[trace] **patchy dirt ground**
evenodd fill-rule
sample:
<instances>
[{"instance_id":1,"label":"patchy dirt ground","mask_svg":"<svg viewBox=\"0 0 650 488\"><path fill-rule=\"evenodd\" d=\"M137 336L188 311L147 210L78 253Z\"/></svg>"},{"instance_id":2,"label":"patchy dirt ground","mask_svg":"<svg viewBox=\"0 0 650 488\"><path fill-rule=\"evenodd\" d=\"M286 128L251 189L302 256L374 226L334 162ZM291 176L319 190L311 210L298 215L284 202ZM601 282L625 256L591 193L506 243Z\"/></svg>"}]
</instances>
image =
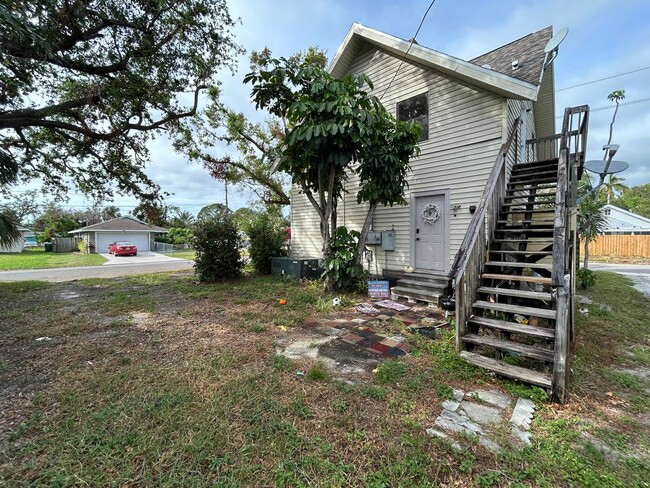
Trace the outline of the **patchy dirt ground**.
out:
<instances>
[{"instance_id":1,"label":"patchy dirt ground","mask_svg":"<svg viewBox=\"0 0 650 488\"><path fill-rule=\"evenodd\" d=\"M423 318L442 319L438 312L424 309L419 317L396 314L386 320L358 323L365 318L353 308L359 297L345 297L343 310L332 309L331 300L317 285L262 278L209 286L195 284L190 275L178 274L54 284L30 282L0 285L0 481L9 486L155 486L160 485L231 486L364 485L387 486L563 486L642 486L650 479L648 426L648 378L637 373L650 367L647 305L623 281L602 282L602 290L590 297L597 304L612 296L629 297L629 301L610 302L610 309L590 305L590 315L582 317L574 363L573 397L565 406L544 403L544 392L500 380L459 360L453 349L453 332L442 329L438 341L409 333L406 322ZM459 452L451 442L427 436L446 400L454 399L454 390L497 390L513 398L526 395L539 409L531 428L532 446L510 446L509 432L493 434L504 450L496 454L471 441ZM409 353L394 360L342 339L366 327L396 343L406 338Z\"/></svg>"}]
</instances>

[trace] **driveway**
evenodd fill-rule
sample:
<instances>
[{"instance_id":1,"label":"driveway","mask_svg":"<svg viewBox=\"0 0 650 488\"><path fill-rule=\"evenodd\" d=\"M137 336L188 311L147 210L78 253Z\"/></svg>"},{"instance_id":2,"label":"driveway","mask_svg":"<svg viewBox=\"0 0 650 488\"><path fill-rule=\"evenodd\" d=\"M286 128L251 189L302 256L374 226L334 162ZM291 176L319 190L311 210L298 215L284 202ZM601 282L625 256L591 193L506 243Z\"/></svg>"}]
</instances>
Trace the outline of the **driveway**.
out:
<instances>
[{"instance_id":1,"label":"driveway","mask_svg":"<svg viewBox=\"0 0 650 488\"><path fill-rule=\"evenodd\" d=\"M136 256L117 256L106 253L101 253L99 254L107 260L102 266L107 266L129 264L137 264L156 263L178 261L185 261L185 260L149 251L139 251Z\"/></svg>"},{"instance_id":2,"label":"driveway","mask_svg":"<svg viewBox=\"0 0 650 488\"><path fill-rule=\"evenodd\" d=\"M650 265L636 264L626 264L598 263L594 262L589 264L589 269L596 271L607 271L619 273L629 277L634 283L634 287L650 298Z\"/></svg>"},{"instance_id":3,"label":"driveway","mask_svg":"<svg viewBox=\"0 0 650 488\"><path fill-rule=\"evenodd\" d=\"M91 278L112 278L121 276L174 271L192 270L194 262L175 258L156 262L146 262L136 263L127 261L109 266L95 266L45 269L8 271L0 272L0 282L10 282L32 280L55 282L63 282Z\"/></svg>"}]
</instances>

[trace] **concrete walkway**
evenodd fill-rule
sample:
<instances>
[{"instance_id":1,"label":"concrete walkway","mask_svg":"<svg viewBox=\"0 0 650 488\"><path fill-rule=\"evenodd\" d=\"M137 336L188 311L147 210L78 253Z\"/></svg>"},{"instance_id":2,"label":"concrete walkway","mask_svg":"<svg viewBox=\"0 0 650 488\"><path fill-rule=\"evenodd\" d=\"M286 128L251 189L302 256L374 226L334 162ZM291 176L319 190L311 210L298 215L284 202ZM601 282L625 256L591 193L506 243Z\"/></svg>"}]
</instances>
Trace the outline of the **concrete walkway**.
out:
<instances>
[{"instance_id":1,"label":"concrete walkway","mask_svg":"<svg viewBox=\"0 0 650 488\"><path fill-rule=\"evenodd\" d=\"M0 282L11 282L33 280L56 282L63 282L91 278L110 278L131 275L173 271L192 270L194 262L189 260L171 259L166 261L137 264L116 264L109 266L96 266L61 268L26 270L20 270L0 272Z\"/></svg>"},{"instance_id":2,"label":"concrete walkway","mask_svg":"<svg viewBox=\"0 0 650 488\"><path fill-rule=\"evenodd\" d=\"M182 260L182 259L173 257L158 253L149 251L139 251L136 256L117 256L106 253L101 253L99 254L107 260L102 266L111 266L116 265L131 264L135 265L140 264L154 263L176 261Z\"/></svg>"}]
</instances>

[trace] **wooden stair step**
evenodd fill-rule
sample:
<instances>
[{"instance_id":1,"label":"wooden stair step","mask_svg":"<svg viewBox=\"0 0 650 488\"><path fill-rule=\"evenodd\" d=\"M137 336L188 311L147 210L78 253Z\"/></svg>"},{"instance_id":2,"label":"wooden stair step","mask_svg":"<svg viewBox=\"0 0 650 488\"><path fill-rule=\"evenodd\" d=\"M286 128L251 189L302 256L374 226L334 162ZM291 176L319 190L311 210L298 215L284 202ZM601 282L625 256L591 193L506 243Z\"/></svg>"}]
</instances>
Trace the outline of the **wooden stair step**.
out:
<instances>
[{"instance_id":1,"label":"wooden stair step","mask_svg":"<svg viewBox=\"0 0 650 488\"><path fill-rule=\"evenodd\" d=\"M550 301L552 297L551 293L543 292L538 292L526 290L481 286L476 290L480 293L510 296L520 298L536 299L541 300Z\"/></svg>"},{"instance_id":2,"label":"wooden stair step","mask_svg":"<svg viewBox=\"0 0 650 488\"><path fill-rule=\"evenodd\" d=\"M536 228L510 227L508 228L494 228L494 232L502 233L507 232L524 234L533 233L552 233L554 228L550 227L546 229L542 228Z\"/></svg>"},{"instance_id":3,"label":"wooden stair step","mask_svg":"<svg viewBox=\"0 0 650 488\"><path fill-rule=\"evenodd\" d=\"M537 338L552 340L555 338L555 333L554 329L534 326L483 317L473 316L468 320L468 323L484 327L509 333L515 333Z\"/></svg>"},{"instance_id":4,"label":"wooden stair step","mask_svg":"<svg viewBox=\"0 0 650 488\"><path fill-rule=\"evenodd\" d=\"M540 159L534 161L526 162L522 162L515 165L512 169L518 169L537 168L543 166L553 165L557 167L558 163L558 157L553 157L555 158L550 158L542 160Z\"/></svg>"},{"instance_id":5,"label":"wooden stair step","mask_svg":"<svg viewBox=\"0 0 650 488\"><path fill-rule=\"evenodd\" d=\"M497 242L495 243L504 242L502 243L509 242L529 242L533 243L540 244L548 243L549 245L553 244L553 239L548 237L536 236L531 236L527 239L511 238L496 238L491 240L491 242Z\"/></svg>"},{"instance_id":6,"label":"wooden stair step","mask_svg":"<svg viewBox=\"0 0 650 488\"><path fill-rule=\"evenodd\" d=\"M486 266L508 267L515 268L524 268L539 269L552 270L552 264L534 263L515 261L487 261Z\"/></svg>"},{"instance_id":7,"label":"wooden stair step","mask_svg":"<svg viewBox=\"0 0 650 488\"><path fill-rule=\"evenodd\" d=\"M482 345L519 354L526 357L548 362L553 362L554 358L554 351L511 341L475 334L467 334L462 337L462 341L468 343L478 345Z\"/></svg>"},{"instance_id":8,"label":"wooden stair step","mask_svg":"<svg viewBox=\"0 0 650 488\"><path fill-rule=\"evenodd\" d=\"M544 277L538 276L533 276L513 275L493 273L485 273L481 275L481 279L487 279L503 281L511 281L528 282L549 285L551 284L551 278Z\"/></svg>"},{"instance_id":9,"label":"wooden stair step","mask_svg":"<svg viewBox=\"0 0 650 488\"><path fill-rule=\"evenodd\" d=\"M425 302L435 304L435 305L439 304L439 299L443 294L443 290L435 290L428 291L398 286L394 286L396 287L391 288L391 294L400 297L408 298Z\"/></svg>"},{"instance_id":10,"label":"wooden stair step","mask_svg":"<svg viewBox=\"0 0 650 488\"><path fill-rule=\"evenodd\" d=\"M488 370L500 375L518 380L528 384L534 385L549 389L552 385L551 376L525 368L508 364L494 359L485 357L468 351L461 351L460 356L469 363Z\"/></svg>"},{"instance_id":11,"label":"wooden stair step","mask_svg":"<svg viewBox=\"0 0 650 488\"><path fill-rule=\"evenodd\" d=\"M547 168L540 168L536 171L524 171L520 169L514 169L511 174L511 180L518 180L531 177L538 178L548 178L553 177L557 178L557 169Z\"/></svg>"},{"instance_id":12,"label":"wooden stair step","mask_svg":"<svg viewBox=\"0 0 650 488\"><path fill-rule=\"evenodd\" d=\"M533 219L511 220L497 220L497 224L516 225L532 224L549 223L554 223L554 218L549 219Z\"/></svg>"},{"instance_id":13,"label":"wooden stair step","mask_svg":"<svg viewBox=\"0 0 650 488\"><path fill-rule=\"evenodd\" d=\"M507 254L516 255L529 255L548 256L552 256L552 251L531 251L507 250L489 249L488 252L491 253Z\"/></svg>"},{"instance_id":14,"label":"wooden stair step","mask_svg":"<svg viewBox=\"0 0 650 488\"><path fill-rule=\"evenodd\" d=\"M511 179L508 184L508 188L511 188L513 186L525 185L529 185L533 186L538 184L556 182L557 180L557 176L543 176L545 177L540 177L532 179L522 179L524 178Z\"/></svg>"},{"instance_id":15,"label":"wooden stair step","mask_svg":"<svg viewBox=\"0 0 650 488\"><path fill-rule=\"evenodd\" d=\"M511 201L507 203L502 204L503 207L524 206L529 206L547 204L555 204L555 199L545 199L541 200L535 200L523 202L518 202L516 203ZM511 200L520 200L529 197L506 197L506 199Z\"/></svg>"},{"instance_id":16,"label":"wooden stair step","mask_svg":"<svg viewBox=\"0 0 650 488\"><path fill-rule=\"evenodd\" d=\"M554 213L554 209L549 208L551 209L513 209L502 211L499 213L508 215L515 214L538 213Z\"/></svg>"},{"instance_id":17,"label":"wooden stair step","mask_svg":"<svg viewBox=\"0 0 650 488\"><path fill-rule=\"evenodd\" d=\"M530 187L532 188L523 188L525 189L518 188L508 189L508 192L518 192L530 190L553 189L557 188L557 184L553 184L537 184ZM514 186L520 186L520 184L518 184Z\"/></svg>"},{"instance_id":18,"label":"wooden stair step","mask_svg":"<svg viewBox=\"0 0 650 488\"><path fill-rule=\"evenodd\" d=\"M517 305L498 303L487 302L487 301L478 300L473 303L473 307L505 312L550 319L555 319L557 314L555 310L521 306Z\"/></svg>"}]
</instances>

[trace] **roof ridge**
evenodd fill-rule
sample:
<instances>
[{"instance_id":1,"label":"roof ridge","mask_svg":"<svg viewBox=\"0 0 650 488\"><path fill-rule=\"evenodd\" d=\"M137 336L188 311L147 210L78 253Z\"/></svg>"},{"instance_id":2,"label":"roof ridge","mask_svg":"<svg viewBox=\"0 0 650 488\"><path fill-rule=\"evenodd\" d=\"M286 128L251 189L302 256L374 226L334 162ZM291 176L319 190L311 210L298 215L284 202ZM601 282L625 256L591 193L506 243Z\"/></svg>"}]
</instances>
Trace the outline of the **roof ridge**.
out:
<instances>
[{"instance_id":1,"label":"roof ridge","mask_svg":"<svg viewBox=\"0 0 650 488\"><path fill-rule=\"evenodd\" d=\"M545 27L536 31L529 33L519 38L497 47L491 50L481 54L469 60L469 62L473 62L477 59L502 49L513 44L518 43L522 41L527 38L546 30L550 28L552 33L553 26L551 25L546 27Z\"/></svg>"}]
</instances>

